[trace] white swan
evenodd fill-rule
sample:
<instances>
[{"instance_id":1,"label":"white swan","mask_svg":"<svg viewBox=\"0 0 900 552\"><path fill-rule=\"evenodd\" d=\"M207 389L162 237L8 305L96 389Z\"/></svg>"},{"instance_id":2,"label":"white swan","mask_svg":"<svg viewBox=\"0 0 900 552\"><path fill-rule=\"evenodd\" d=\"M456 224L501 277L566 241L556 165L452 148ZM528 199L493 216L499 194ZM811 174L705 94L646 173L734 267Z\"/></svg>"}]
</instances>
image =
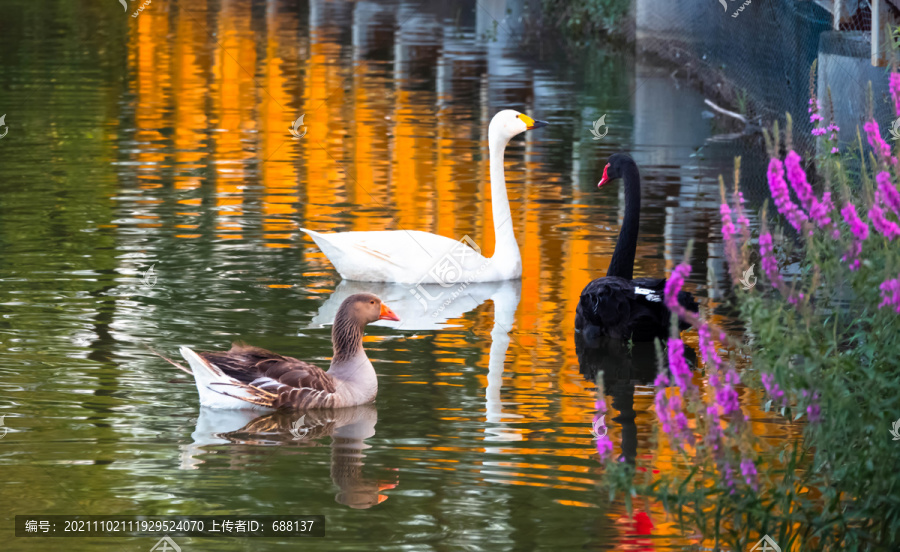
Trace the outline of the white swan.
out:
<instances>
[{"instance_id":1,"label":"white swan","mask_svg":"<svg viewBox=\"0 0 900 552\"><path fill-rule=\"evenodd\" d=\"M513 110L502 110L494 116L489 126L490 173L492 197L492 210L496 242L494 256L488 259L481 255L477 246L467 236L460 240L420 231L409 230L321 233L302 228L316 243L344 279L372 282L395 282L413 284L433 284L450 285L461 282L486 282L519 279L522 271L521 258L513 229L504 175L504 150L511 138L527 130L543 127L548 124Z\"/></svg>"}]
</instances>

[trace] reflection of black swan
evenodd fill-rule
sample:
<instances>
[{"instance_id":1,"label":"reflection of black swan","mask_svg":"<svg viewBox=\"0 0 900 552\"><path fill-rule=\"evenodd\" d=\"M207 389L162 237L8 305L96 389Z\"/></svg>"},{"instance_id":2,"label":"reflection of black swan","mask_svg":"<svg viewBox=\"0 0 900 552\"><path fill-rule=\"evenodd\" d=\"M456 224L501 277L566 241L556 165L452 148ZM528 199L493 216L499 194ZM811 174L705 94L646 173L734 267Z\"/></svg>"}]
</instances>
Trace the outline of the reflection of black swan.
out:
<instances>
[{"instance_id":1,"label":"reflection of black swan","mask_svg":"<svg viewBox=\"0 0 900 552\"><path fill-rule=\"evenodd\" d=\"M637 341L651 341L655 338L663 338L669 333L670 321L670 312L664 305L663 296L666 279L646 278L633 279L633 271L640 220L640 176L635 162L627 154L614 154L609 159L598 187L613 179L622 178L624 183L625 201L625 214L622 227L606 277L596 279L587 285L582 292L576 312L576 328L589 340L607 337ZM698 304L690 293L680 291L677 302L690 311L698 312ZM685 329L690 326L681 320L680 329Z\"/></svg>"},{"instance_id":2,"label":"reflection of black swan","mask_svg":"<svg viewBox=\"0 0 900 552\"><path fill-rule=\"evenodd\" d=\"M635 420L634 399L635 385L651 385L656 376L659 363L656 357L655 345L651 343L628 343L620 339L602 338L587 342L581 334L575 333L575 343L580 372L586 380L595 381L600 373L605 393L613 397L612 408L618 411L618 415L611 420L621 425L621 441L622 455L626 461L633 464L637 453L637 428ZM692 348L685 346L685 355L690 365L696 365L696 354ZM662 359L664 365L668 360Z\"/></svg>"}]
</instances>

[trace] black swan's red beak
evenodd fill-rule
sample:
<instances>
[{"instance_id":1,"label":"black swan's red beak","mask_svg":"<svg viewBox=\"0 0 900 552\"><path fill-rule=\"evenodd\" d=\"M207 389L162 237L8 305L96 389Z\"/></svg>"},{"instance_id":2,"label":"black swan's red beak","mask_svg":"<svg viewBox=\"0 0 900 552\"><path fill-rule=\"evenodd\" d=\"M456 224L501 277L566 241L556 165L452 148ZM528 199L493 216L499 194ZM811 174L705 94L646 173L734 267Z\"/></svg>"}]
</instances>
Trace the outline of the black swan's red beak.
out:
<instances>
[{"instance_id":1,"label":"black swan's red beak","mask_svg":"<svg viewBox=\"0 0 900 552\"><path fill-rule=\"evenodd\" d=\"M603 185L607 183L610 179L608 175L609 164L607 164L604 168L603 174L601 179L599 183L598 184L598 188L602 187Z\"/></svg>"}]
</instances>

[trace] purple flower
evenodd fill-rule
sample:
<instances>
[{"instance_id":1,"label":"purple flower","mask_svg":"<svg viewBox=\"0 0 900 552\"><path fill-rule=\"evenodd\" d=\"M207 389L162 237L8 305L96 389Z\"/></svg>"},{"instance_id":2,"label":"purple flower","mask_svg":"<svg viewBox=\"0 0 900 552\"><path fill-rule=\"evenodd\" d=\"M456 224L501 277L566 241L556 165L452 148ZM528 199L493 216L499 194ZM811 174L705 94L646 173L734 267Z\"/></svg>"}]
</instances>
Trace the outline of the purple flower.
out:
<instances>
[{"instance_id":1,"label":"purple flower","mask_svg":"<svg viewBox=\"0 0 900 552\"><path fill-rule=\"evenodd\" d=\"M900 73L892 72L889 77L889 89L894 103L896 116L900 116Z\"/></svg>"},{"instance_id":2,"label":"purple flower","mask_svg":"<svg viewBox=\"0 0 900 552\"><path fill-rule=\"evenodd\" d=\"M728 415L732 413L740 411L740 407L738 394L734 386L740 383L739 375L732 369L725 375L725 384L721 388L717 390L715 398L716 401L722 409L724 415Z\"/></svg>"},{"instance_id":3,"label":"purple flower","mask_svg":"<svg viewBox=\"0 0 900 552\"><path fill-rule=\"evenodd\" d=\"M808 182L805 172L800 164L801 158L795 151L791 150L787 155L784 162L786 169L788 178L803 207L808 210L811 202L815 199L811 185Z\"/></svg>"},{"instance_id":4,"label":"purple flower","mask_svg":"<svg viewBox=\"0 0 900 552\"><path fill-rule=\"evenodd\" d=\"M898 278L886 280L879 287L881 293L882 301L879 305L880 308L893 306L896 313L900 313L900 274Z\"/></svg>"},{"instance_id":5,"label":"purple flower","mask_svg":"<svg viewBox=\"0 0 900 552\"><path fill-rule=\"evenodd\" d=\"M891 181L890 173L881 170L876 176L877 187L875 195L877 201L886 206L897 215L900 216L900 193Z\"/></svg>"},{"instance_id":6,"label":"purple flower","mask_svg":"<svg viewBox=\"0 0 900 552\"><path fill-rule=\"evenodd\" d=\"M731 219L731 210L727 203L720 204L720 212L722 224L722 233L724 241L728 242L732 240L737 231Z\"/></svg>"},{"instance_id":7,"label":"purple flower","mask_svg":"<svg viewBox=\"0 0 900 552\"><path fill-rule=\"evenodd\" d=\"M828 191L824 192L821 202L813 198L809 212L810 218L815 221L820 228L825 229L831 226L832 222L830 214L834 207L831 201L831 195ZM833 239L838 239L841 234L837 230L837 237L833 236L836 229L832 232Z\"/></svg>"},{"instance_id":8,"label":"purple flower","mask_svg":"<svg viewBox=\"0 0 900 552\"><path fill-rule=\"evenodd\" d=\"M699 345L701 350L701 354L705 364L712 367L717 372L721 369L722 362L716 351L715 344L713 340L710 327L708 323L702 323L698 329L699 339Z\"/></svg>"},{"instance_id":9,"label":"purple flower","mask_svg":"<svg viewBox=\"0 0 900 552\"><path fill-rule=\"evenodd\" d=\"M771 157L767 173L768 181L771 193L778 211L787 218L789 223L794 227L797 232L801 232L803 223L808 220L805 214L791 199L790 192L784 178L784 168L782 162L778 159Z\"/></svg>"},{"instance_id":10,"label":"purple flower","mask_svg":"<svg viewBox=\"0 0 900 552\"><path fill-rule=\"evenodd\" d=\"M743 459L740 464L741 472L748 486L749 486L755 490L756 488L757 471L754 462L749 459Z\"/></svg>"},{"instance_id":11,"label":"purple flower","mask_svg":"<svg viewBox=\"0 0 900 552\"><path fill-rule=\"evenodd\" d=\"M684 342L677 338L668 338L668 354L669 368L675 383L681 390L684 395L689 395L696 389L691 379L691 371L684 356Z\"/></svg>"},{"instance_id":12,"label":"purple flower","mask_svg":"<svg viewBox=\"0 0 900 552\"><path fill-rule=\"evenodd\" d=\"M743 209L743 205L745 202L742 192L736 190L733 195L737 217L737 222L741 230L745 242L750 240L750 224Z\"/></svg>"},{"instance_id":13,"label":"purple flower","mask_svg":"<svg viewBox=\"0 0 900 552\"><path fill-rule=\"evenodd\" d=\"M801 157L793 150L787 154L784 162L788 179L802 206L819 227L825 229L831 225L830 213L833 209L829 192L825 192L821 203L815 196L811 186L808 182L806 174L801 165Z\"/></svg>"},{"instance_id":14,"label":"purple flower","mask_svg":"<svg viewBox=\"0 0 900 552\"><path fill-rule=\"evenodd\" d=\"M720 210L722 225L722 232L726 255L733 280L736 281L739 279L739 268L742 264L738 247L735 237L737 230L732 221L731 215L732 211L727 203L720 204Z\"/></svg>"},{"instance_id":15,"label":"purple flower","mask_svg":"<svg viewBox=\"0 0 900 552\"><path fill-rule=\"evenodd\" d=\"M780 289L784 286L784 282L778 269L777 262L774 255L773 241L771 233L765 231L759 238L760 253L762 258L761 264L767 278L775 289Z\"/></svg>"},{"instance_id":16,"label":"purple flower","mask_svg":"<svg viewBox=\"0 0 900 552\"><path fill-rule=\"evenodd\" d=\"M853 233L857 240L864 241L868 238L869 232L869 228L867 224L860 219L856 212L855 206L849 202L842 208L841 212L852 233Z\"/></svg>"},{"instance_id":17,"label":"purple flower","mask_svg":"<svg viewBox=\"0 0 900 552\"><path fill-rule=\"evenodd\" d=\"M867 224L858 217L854 204L848 202L841 210L841 214L848 225L854 237L849 250L845 255L843 255L841 260L849 263L849 267L852 272L859 268L860 264L859 256L862 250L862 242L868 238L869 232L869 228Z\"/></svg>"},{"instance_id":18,"label":"purple flower","mask_svg":"<svg viewBox=\"0 0 900 552\"><path fill-rule=\"evenodd\" d=\"M719 444L723 436L718 410L719 410L717 405L708 405L706 411L708 422L708 429L706 437L706 442L715 450L719 450Z\"/></svg>"},{"instance_id":19,"label":"purple flower","mask_svg":"<svg viewBox=\"0 0 900 552\"><path fill-rule=\"evenodd\" d=\"M876 205L873 205L868 212L868 216L872 223L873 227L891 241L896 237L900 236L900 225L885 218L884 213L880 206Z\"/></svg>"},{"instance_id":20,"label":"purple flower","mask_svg":"<svg viewBox=\"0 0 900 552\"><path fill-rule=\"evenodd\" d=\"M664 301L667 308L680 317L684 317L687 311L678 302L678 294L682 288L686 277L690 274L691 268L687 263L680 263L673 271L667 280L664 289Z\"/></svg>"},{"instance_id":21,"label":"purple flower","mask_svg":"<svg viewBox=\"0 0 900 552\"><path fill-rule=\"evenodd\" d=\"M723 482L728 489L730 494L734 494L736 490L736 486L734 469L730 465L727 460L722 462L721 470Z\"/></svg>"},{"instance_id":22,"label":"purple flower","mask_svg":"<svg viewBox=\"0 0 900 552\"><path fill-rule=\"evenodd\" d=\"M817 403L813 403L808 405L806 409L808 419L810 423L818 423L821 418L821 412L820 407Z\"/></svg>"},{"instance_id":23,"label":"purple flower","mask_svg":"<svg viewBox=\"0 0 900 552\"><path fill-rule=\"evenodd\" d=\"M607 435L603 435L596 439L596 448L600 457L605 459L613 450L613 443Z\"/></svg>"},{"instance_id":24,"label":"purple flower","mask_svg":"<svg viewBox=\"0 0 900 552\"><path fill-rule=\"evenodd\" d=\"M878 124L874 120L864 123L864 127L869 143L875 151L877 158L882 162L886 164L897 165L897 159L891 155L891 148L881 137Z\"/></svg>"},{"instance_id":25,"label":"purple flower","mask_svg":"<svg viewBox=\"0 0 900 552\"><path fill-rule=\"evenodd\" d=\"M767 395L775 402L780 402L784 405L788 404L784 391L780 389L773 375L768 373L761 374L761 379Z\"/></svg>"},{"instance_id":26,"label":"purple flower","mask_svg":"<svg viewBox=\"0 0 900 552\"><path fill-rule=\"evenodd\" d=\"M655 409L662 428L665 433L669 435L673 435L671 421L669 414L668 402L665 388L659 388L658 386L655 396Z\"/></svg>"}]
</instances>

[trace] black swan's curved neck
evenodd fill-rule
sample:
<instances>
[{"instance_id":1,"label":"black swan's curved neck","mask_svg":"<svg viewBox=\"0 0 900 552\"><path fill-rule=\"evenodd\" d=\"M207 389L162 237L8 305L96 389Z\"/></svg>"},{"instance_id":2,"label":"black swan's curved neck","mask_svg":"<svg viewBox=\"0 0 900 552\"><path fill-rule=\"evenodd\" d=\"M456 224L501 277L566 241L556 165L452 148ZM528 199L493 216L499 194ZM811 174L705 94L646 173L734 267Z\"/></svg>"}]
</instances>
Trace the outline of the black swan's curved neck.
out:
<instances>
[{"instance_id":1,"label":"black swan's curved neck","mask_svg":"<svg viewBox=\"0 0 900 552\"><path fill-rule=\"evenodd\" d=\"M625 212L622 226L608 270L607 276L614 276L632 280L639 226L641 199L640 178L636 163L627 163L622 172L625 201Z\"/></svg>"}]
</instances>

